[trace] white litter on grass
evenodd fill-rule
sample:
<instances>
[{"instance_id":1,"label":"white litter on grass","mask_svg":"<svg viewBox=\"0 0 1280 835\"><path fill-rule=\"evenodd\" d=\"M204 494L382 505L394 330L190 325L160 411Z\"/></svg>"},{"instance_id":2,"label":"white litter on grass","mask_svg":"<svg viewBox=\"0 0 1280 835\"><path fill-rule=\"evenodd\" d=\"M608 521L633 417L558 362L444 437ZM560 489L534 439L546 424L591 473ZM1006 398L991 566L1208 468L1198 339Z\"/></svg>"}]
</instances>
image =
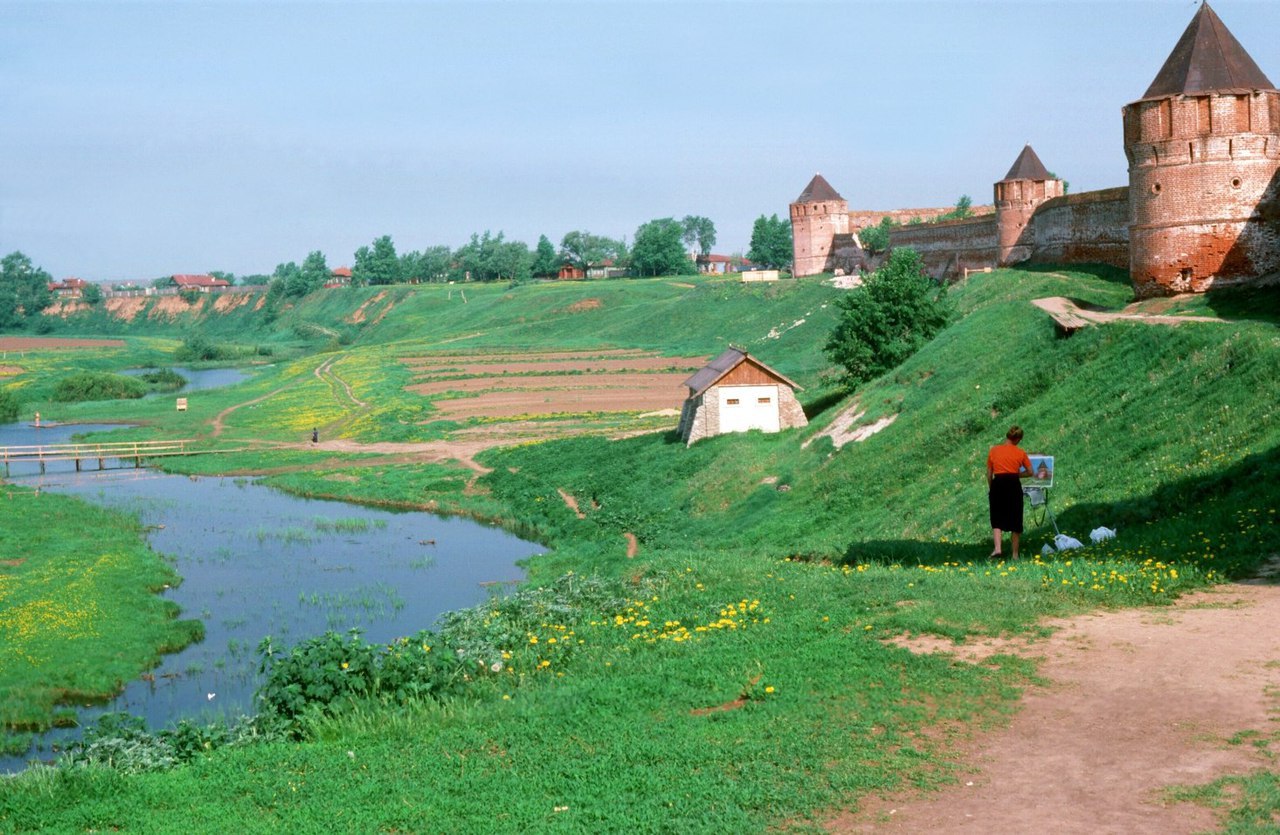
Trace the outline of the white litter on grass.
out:
<instances>
[{"instance_id":1,"label":"white litter on grass","mask_svg":"<svg viewBox=\"0 0 1280 835\"><path fill-rule=\"evenodd\" d=\"M1096 544L1116 537L1116 530L1105 527L1098 527L1091 532L1090 537L1091 541Z\"/></svg>"},{"instance_id":2,"label":"white litter on grass","mask_svg":"<svg viewBox=\"0 0 1280 835\"><path fill-rule=\"evenodd\" d=\"M1058 534L1054 539L1054 543L1059 551L1062 551L1081 548L1084 547L1082 542L1065 534Z\"/></svg>"},{"instance_id":3,"label":"white litter on grass","mask_svg":"<svg viewBox=\"0 0 1280 835\"><path fill-rule=\"evenodd\" d=\"M1051 545L1046 543L1041 550L1041 556L1049 556L1055 553L1055 548Z\"/></svg>"}]
</instances>

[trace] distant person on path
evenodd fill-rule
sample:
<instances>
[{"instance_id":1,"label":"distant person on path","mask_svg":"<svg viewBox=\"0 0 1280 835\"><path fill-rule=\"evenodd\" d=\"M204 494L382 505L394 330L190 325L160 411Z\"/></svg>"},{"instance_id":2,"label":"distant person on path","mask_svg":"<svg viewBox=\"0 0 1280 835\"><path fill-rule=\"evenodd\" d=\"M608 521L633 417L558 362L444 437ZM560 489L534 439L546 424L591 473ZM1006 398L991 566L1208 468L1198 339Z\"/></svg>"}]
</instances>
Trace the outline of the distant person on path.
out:
<instances>
[{"instance_id":1,"label":"distant person on path","mask_svg":"<svg viewBox=\"0 0 1280 835\"><path fill-rule=\"evenodd\" d=\"M41 424L41 417L39 412L37 411L34 416L34 424L36 428L40 428Z\"/></svg>"},{"instance_id":2,"label":"distant person on path","mask_svg":"<svg viewBox=\"0 0 1280 835\"><path fill-rule=\"evenodd\" d=\"M318 443L318 429L314 428L311 435L311 442L314 444Z\"/></svg>"},{"instance_id":3,"label":"distant person on path","mask_svg":"<svg viewBox=\"0 0 1280 835\"><path fill-rule=\"evenodd\" d=\"M1012 546L1012 559L1018 559L1020 538L1023 528L1023 497L1020 479L1032 476L1032 467L1029 457L1018 445L1023 437L1022 429L1015 425L1008 430L1005 443L992 447L989 451L986 468L989 496L990 523L993 531L994 550L990 556L997 557L1002 555L1002 531L1010 531Z\"/></svg>"}]
</instances>

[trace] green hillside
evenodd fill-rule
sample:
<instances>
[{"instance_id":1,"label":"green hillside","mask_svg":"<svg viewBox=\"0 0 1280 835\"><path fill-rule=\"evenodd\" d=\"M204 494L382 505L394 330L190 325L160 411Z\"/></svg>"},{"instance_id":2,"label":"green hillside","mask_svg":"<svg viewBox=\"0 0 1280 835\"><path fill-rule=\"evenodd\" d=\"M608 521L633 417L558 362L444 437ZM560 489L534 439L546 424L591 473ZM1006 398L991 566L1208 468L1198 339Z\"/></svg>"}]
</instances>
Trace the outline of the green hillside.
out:
<instances>
[{"instance_id":1,"label":"green hillside","mask_svg":"<svg viewBox=\"0 0 1280 835\"><path fill-rule=\"evenodd\" d=\"M350 455L270 449L181 460L184 472L265 470L268 482L301 493L436 507L498 521L546 543L550 552L529 561L529 589L454 617L440 632L379 648L337 635L304 644L297 659L274 659L273 693L290 706L287 721L181 736L181 767L147 771L166 741L142 733L113 748L114 764L25 774L0 793L0 829L191 831L613 831L716 832L784 827L808 831L871 792L921 791L961 778L954 745L969 729L1001 723L1036 676L1032 665L1008 655L977 666L905 651L885 639L924 632L962 641L995 634L1038 634L1042 617L1169 600L1187 590L1251 574L1280 554L1275 516L1280 479L1280 431L1275 406L1280 350L1273 293L1218 294L1185 307L1227 320L1166 325L1117 321L1062 336L1031 300L1056 295L1115 310L1132 300L1127 280L1108 271L1001 270L953 288L958 319L900 368L848 395L833 387L821 348L834 322L837 291L819 279L753 287L722 280L653 280L482 287L432 286L315 294L266 324L244 316L239 329L207 323L216 338L246 343L309 323L344 335L319 354L309 335L241 385L199 398L187 414L148 401L49 407L63 417L145 420L135 436L201 434L212 444L297 439L302 427L323 423L353 441L451 439L461 426L431 420L431 405L407 390L406 357L442 351L643 348L669 356L713 354L732 341L804 385L808 429L716 437L686 448L670 430L611 440L597 435L489 450L478 457L489 473L391 459L356 469ZM1051 503L1060 528L1090 547L1036 557L1054 531L1047 519L1029 525L1024 561L991 561L983 469L987 451L1014 422L1026 430L1024 448L1057 456ZM140 324L125 348L96 360L103 369L178 345L180 328L146 337ZM850 406L863 427L892 417L878 433L838 448L821 434ZM13 382L32 402L69 359L29 357L31 370ZM248 401L216 438L207 426L217 413ZM1087 534L1098 525L1118 529L1117 539L1093 547ZM431 662L409 670L401 660L431 646ZM323 696L309 684L307 669L329 677ZM457 651L485 665L452 668ZM1259 745L1280 741L1264 729Z\"/></svg>"}]
</instances>

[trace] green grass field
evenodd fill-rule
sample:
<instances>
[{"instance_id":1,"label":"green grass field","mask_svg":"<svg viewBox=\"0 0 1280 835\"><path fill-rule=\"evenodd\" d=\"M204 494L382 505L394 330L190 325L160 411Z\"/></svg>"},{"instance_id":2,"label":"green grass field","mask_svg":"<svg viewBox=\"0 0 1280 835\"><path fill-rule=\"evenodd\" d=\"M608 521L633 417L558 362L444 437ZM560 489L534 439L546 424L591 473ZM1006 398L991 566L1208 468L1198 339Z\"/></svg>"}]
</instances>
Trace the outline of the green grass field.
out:
<instances>
[{"instance_id":1,"label":"green grass field","mask_svg":"<svg viewBox=\"0 0 1280 835\"><path fill-rule=\"evenodd\" d=\"M1273 322L1226 296L1206 301L1226 323L1112 324L1061 337L1030 299L1058 294L1116 309L1130 301L1129 285L1111 271L1003 271L974 277L953 292L959 319L901 367L846 398L832 385L822 350L840 292L816 280L760 288L708 280L613 281L514 287L405 287L369 306L395 304L378 322L365 321L347 347L277 362L238 387L202 395L187 414L144 401L42 408L58 419L133 419L147 424L133 435L202 437L221 444L294 439L318 423L358 441L447 439L450 429L416 421L430 407L405 391L403 357L444 350L634 347L673 355L710 354L737 343L805 386L809 429L714 438L687 448L667 431L618 440L584 437L488 451L482 478L459 468L329 456L321 469L300 469L308 450L250 452L185 459L183 471L276 470L267 481L299 493L440 508L496 521L545 542L552 551L528 564L532 586L552 586L571 576L599 578L622 598L617 604L495 604L464 616L466 631L502 668L475 668L450 695L429 699L381 684L314 708L292 729L302 740L223 746L173 769L133 774L97 766L28 772L0 792L0 827L8 830L481 831L720 831L784 826L805 831L870 792L927 789L958 778L953 746L976 728L1001 723L1036 672L1029 663L998 655L990 665L959 665L885 644L889 635L930 633L963 642L983 635L1038 633L1041 618L1111 607L1165 603L1186 590L1248 575L1280 551L1275 519L1280 439L1274 404L1280 345ZM1093 526L1118 528L1119 537L1103 546L1012 563L990 561L983 473L986 452L1013 422L1026 428L1025 448L1058 456L1052 505L1062 529L1086 541ZM837 450L827 438L802 446L855 400L866 422L895 417L881 432ZM355 291L305 301L280 317L339 323L377 293ZM38 393L62 370L55 355L12 383ZM1274 783L1257 776L1245 789L1255 798L1275 810ZM326 359L368 409L314 372ZM169 344L129 334L130 348L100 366ZM217 442L206 424L221 410L283 392L232 412ZM1045 523L1028 529L1026 550L1035 555L1053 530ZM1223 782L1188 793L1212 803L1237 790ZM624 533L637 537L640 553L628 559ZM570 511L560 491L576 497L585 519ZM569 312L582 299L599 299L600 306ZM344 659L325 661L340 676Z\"/></svg>"}]
</instances>

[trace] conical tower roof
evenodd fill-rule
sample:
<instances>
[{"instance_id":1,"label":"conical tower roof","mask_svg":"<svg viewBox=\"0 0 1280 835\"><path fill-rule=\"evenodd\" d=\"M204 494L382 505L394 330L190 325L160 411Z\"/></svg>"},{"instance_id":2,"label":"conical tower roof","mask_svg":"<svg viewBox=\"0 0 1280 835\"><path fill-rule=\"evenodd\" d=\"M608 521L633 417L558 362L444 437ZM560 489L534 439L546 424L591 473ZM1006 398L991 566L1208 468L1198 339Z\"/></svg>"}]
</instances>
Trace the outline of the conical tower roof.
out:
<instances>
[{"instance_id":1,"label":"conical tower roof","mask_svg":"<svg viewBox=\"0 0 1280 835\"><path fill-rule=\"evenodd\" d=\"M844 199L821 175L816 173L804 190L794 203L809 203Z\"/></svg>"},{"instance_id":2,"label":"conical tower roof","mask_svg":"<svg viewBox=\"0 0 1280 835\"><path fill-rule=\"evenodd\" d=\"M1004 178L1000 182L1019 180L1046 181L1054 178L1045 167L1029 144L1023 149Z\"/></svg>"},{"instance_id":3,"label":"conical tower roof","mask_svg":"<svg viewBox=\"0 0 1280 835\"><path fill-rule=\"evenodd\" d=\"M1256 90L1274 90L1274 86L1210 7L1204 2L1142 98L1150 99L1183 94L1199 94L1217 92L1244 92Z\"/></svg>"}]
</instances>

